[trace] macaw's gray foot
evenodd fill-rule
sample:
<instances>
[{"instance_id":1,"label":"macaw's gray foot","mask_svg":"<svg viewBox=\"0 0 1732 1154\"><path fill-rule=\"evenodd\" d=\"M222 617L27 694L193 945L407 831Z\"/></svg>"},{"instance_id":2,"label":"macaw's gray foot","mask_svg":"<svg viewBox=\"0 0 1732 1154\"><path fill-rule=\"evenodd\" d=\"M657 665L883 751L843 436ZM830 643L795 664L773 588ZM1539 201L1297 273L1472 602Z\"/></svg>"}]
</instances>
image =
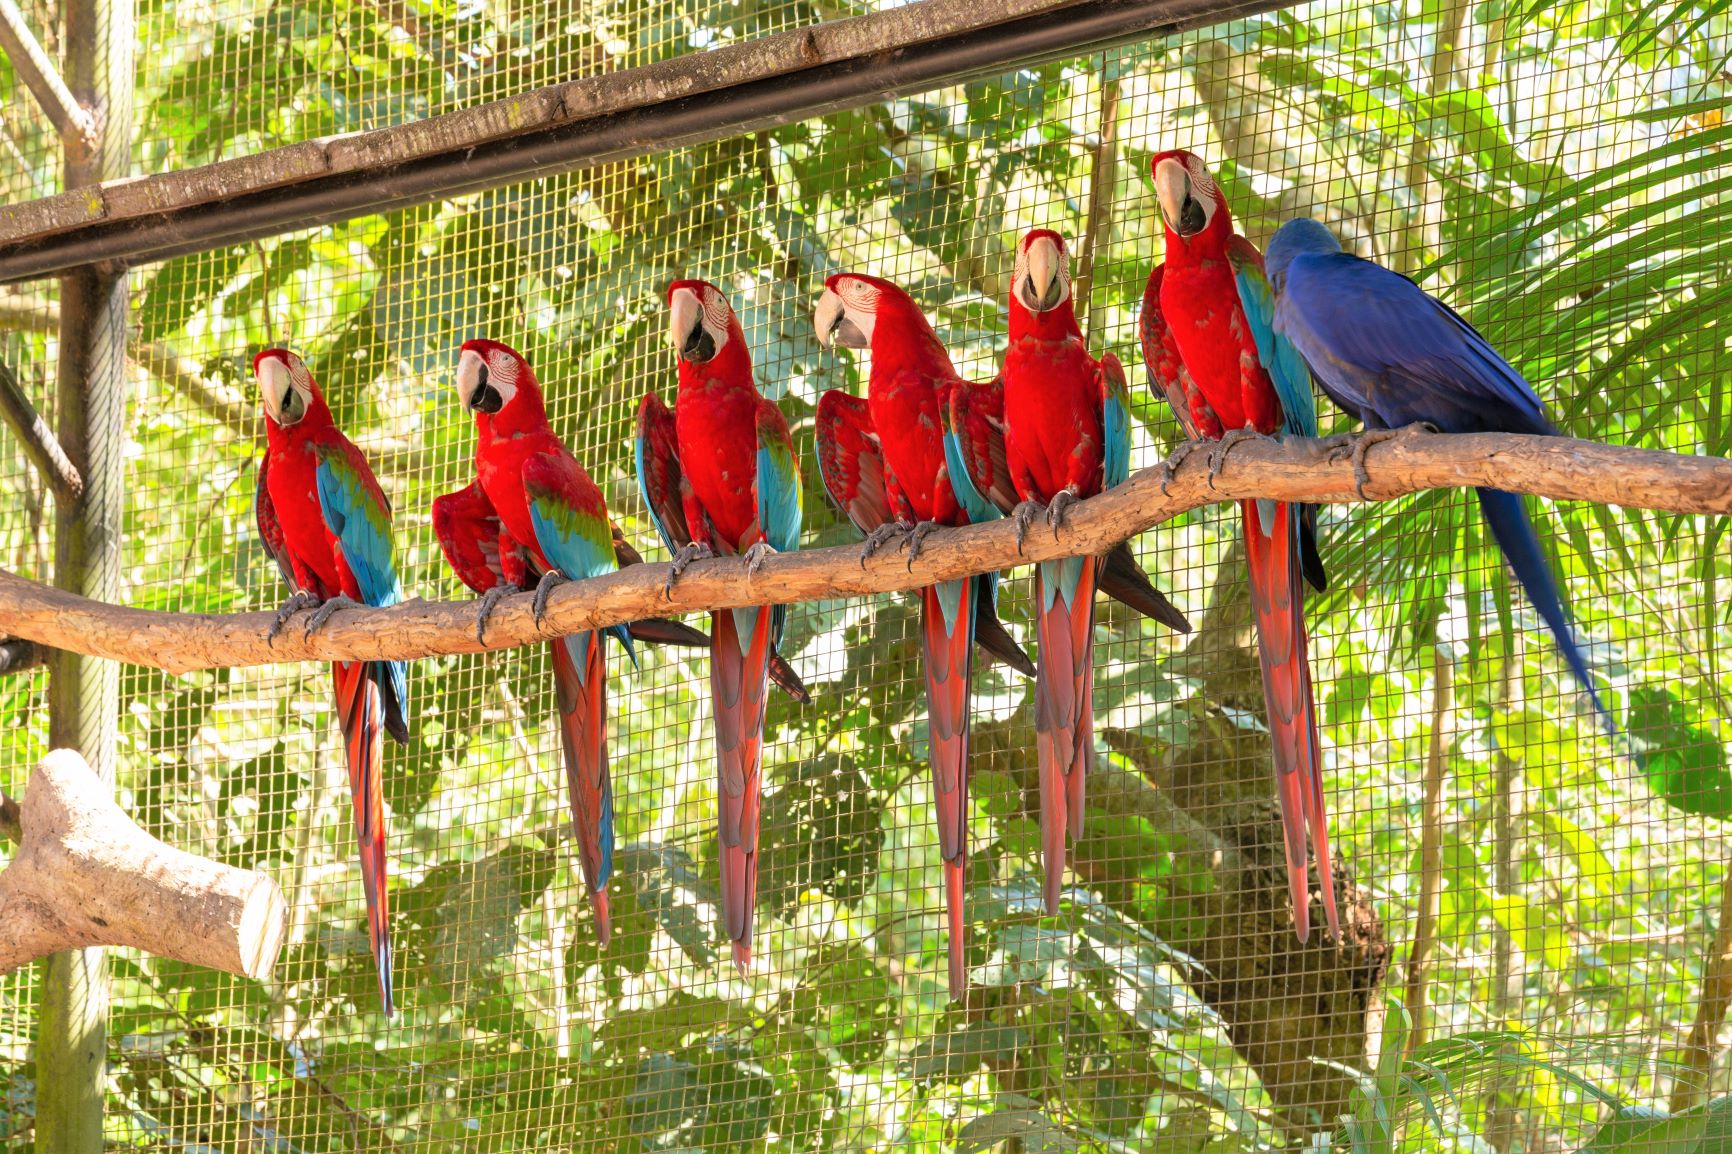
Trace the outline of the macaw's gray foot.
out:
<instances>
[{"instance_id":1,"label":"macaw's gray foot","mask_svg":"<svg viewBox=\"0 0 1732 1154\"><path fill-rule=\"evenodd\" d=\"M556 569L552 569L543 574L536 587L534 599L532 603L532 613L534 621L539 628L545 615L548 598L556 587L568 583L571 579Z\"/></svg>"},{"instance_id":2,"label":"macaw's gray foot","mask_svg":"<svg viewBox=\"0 0 1732 1154\"><path fill-rule=\"evenodd\" d=\"M669 574L664 584L664 597L671 599L671 593L675 584L691 564L698 560L714 558L715 554L707 543L697 542L689 542L673 554Z\"/></svg>"},{"instance_id":3,"label":"macaw's gray foot","mask_svg":"<svg viewBox=\"0 0 1732 1154\"><path fill-rule=\"evenodd\" d=\"M1055 494L1046 511L1046 520L1053 533L1057 541L1060 528L1064 525L1070 508L1079 503L1081 499L1073 487L1068 486Z\"/></svg>"},{"instance_id":4,"label":"macaw's gray foot","mask_svg":"<svg viewBox=\"0 0 1732 1154\"><path fill-rule=\"evenodd\" d=\"M761 569L766 559L777 552L767 541L759 541L750 546L742 556L748 576L756 576Z\"/></svg>"},{"instance_id":5,"label":"macaw's gray foot","mask_svg":"<svg viewBox=\"0 0 1732 1154\"><path fill-rule=\"evenodd\" d=\"M902 546L907 550L907 567L910 572L915 560L919 557L923 549L925 539L932 533L945 527L938 522L929 520L916 523Z\"/></svg>"},{"instance_id":6,"label":"macaw's gray foot","mask_svg":"<svg viewBox=\"0 0 1732 1154\"><path fill-rule=\"evenodd\" d=\"M914 523L899 519L881 524L872 530L865 538L859 556L860 565L863 570L867 561L892 540L901 535L912 532L915 528Z\"/></svg>"},{"instance_id":7,"label":"macaw's gray foot","mask_svg":"<svg viewBox=\"0 0 1732 1154\"><path fill-rule=\"evenodd\" d=\"M1208 484L1211 489L1215 489L1215 479L1221 473L1230 452L1241 443L1250 440L1261 440L1266 441L1274 439L1250 429L1240 428L1226 431L1220 440L1215 443L1209 458Z\"/></svg>"},{"instance_id":8,"label":"macaw's gray foot","mask_svg":"<svg viewBox=\"0 0 1732 1154\"><path fill-rule=\"evenodd\" d=\"M475 627L475 633L478 643L485 644L484 632L487 622L500 601L521 591L516 585L508 582L502 582L485 591L479 599L477 605Z\"/></svg>"},{"instance_id":9,"label":"macaw's gray foot","mask_svg":"<svg viewBox=\"0 0 1732 1154\"><path fill-rule=\"evenodd\" d=\"M322 628L333 614L343 609L361 607L360 603L344 595L338 595L323 602L309 620L303 631L303 639L307 639L315 632Z\"/></svg>"},{"instance_id":10,"label":"macaw's gray foot","mask_svg":"<svg viewBox=\"0 0 1732 1154\"><path fill-rule=\"evenodd\" d=\"M279 608L267 635L267 643L273 642L291 617L302 610L319 604L319 599L312 593L304 589L297 589Z\"/></svg>"},{"instance_id":11,"label":"macaw's gray foot","mask_svg":"<svg viewBox=\"0 0 1732 1154\"><path fill-rule=\"evenodd\" d=\"M1022 552L1026 535L1036 516L1045 512L1046 506L1039 501L1030 500L1019 503L1013 510L1010 518L1015 526L1015 537L1019 554Z\"/></svg>"},{"instance_id":12,"label":"macaw's gray foot","mask_svg":"<svg viewBox=\"0 0 1732 1154\"><path fill-rule=\"evenodd\" d=\"M1169 486L1176 478L1177 471L1200 446L1201 442L1188 440L1179 445L1159 466L1160 488L1163 496L1170 496Z\"/></svg>"},{"instance_id":13,"label":"macaw's gray foot","mask_svg":"<svg viewBox=\"0 0 1732 1154\"><path fill-rule=\"evenodd\" d=\"M1361 500L1370 500L1365 490L1371 479L1366 464L1366 454L1370 448L1383 442L1433 434L1439 430L1428 422L1416 422L1397 429L1368 429L1352 441L1350 453L1354 476L1356 493ZM1331 460L1339 460L1340 449L1331 454Z\"/></svg>"}]
</instances>

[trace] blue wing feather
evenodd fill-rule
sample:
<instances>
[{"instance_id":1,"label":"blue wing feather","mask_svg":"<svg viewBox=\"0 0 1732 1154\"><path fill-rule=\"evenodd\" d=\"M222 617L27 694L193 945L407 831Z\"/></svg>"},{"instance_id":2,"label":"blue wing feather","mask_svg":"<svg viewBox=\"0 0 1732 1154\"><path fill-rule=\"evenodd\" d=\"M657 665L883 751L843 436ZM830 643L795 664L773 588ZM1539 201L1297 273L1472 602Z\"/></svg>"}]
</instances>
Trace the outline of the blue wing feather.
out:
<instances>
[{"instance_id":1,"label":"blue wing feather","mask_svg":"<svg viewBox=\"0 0 1732 1154\"><path fill-rule=\"evenodd\" d=\"M1129 478L1131 445L1131 417L1128 384L1122 368L1110 352L1103 359L1098 370L1102 404L1103 434L1103 488L1112 488L1124 483Z\"/></svg>"},{"instance_id":2,"label":"blue wing feather","mask_svg":"<svg viewBox=\"0 0 1732 1154\"><path fill-rule=\"evenodd\" d=\"M398 604L404 595L394 566L390 508L358 449L346 442L314 446L319 462L314 475L323 522L338 541L344 561L354 577L364 604L380 607ZM405 714L407 695L406 662L397 661L368 661L366 670L385 698L385 728L400 742L407 741L408 732Z\"/></svg>"},{"instance_id":3,"label":"blue wing feather","mask_svg":"<svg viewBox=\"0 0 1732 1154\"><path fill-rule=\"evenodd\" d=\"M1311 373L1296 346L1275 328L1275 297L1260 257L1250 242L1237 238L1229 250L1229 258L1234 268L1240 304L1249 324L1261 364L1270 375L1282 407L1284 430L1290 435L1312 437L1317 435L1318 424Z\"/></svg>"},{"instance_id":4,"label":"blue wing feather","mask_svg":"<svg viewBox=\"0 0 1732 1154\"><path fill-rule=\"evenodd\" d=\"M1499 431L1547 434L1555 432L1533 387L1464 320L1403 276L1349 254L1305 254L1291 260L1276 308L1275 323L1317 371L1326 393L1370 424L1393 428L1424 420L1447 432Z\"/></svg>"},{"instance_id":5,"label":"blue wing feather","mask_svg":"<svg viewBox=\"0 0 1732 1154\"><path fill-rule=\"evenodd\" d=\"M996 519L1002 516L997 509L978 489L970 476L959 440L954 431L947 427L943 437L943 442L946 464L946 475L956 498L971 523L977 524Z\"/></svg>"},{"instance_id":6,"label":"blue wing feather","mask_svg":"<svg viewBox=\"0 0 1732 1154\"><path fill-rule=\"evenodd\" d=\"M574 459L542 453L527 460L524 467L524 481L537 546L548 561L569 578L580 579L602 576L618 570L618 559L610 523L604 511L589 511L579 508L567 493L580 484L581 472ZM625 625L609 627L606 631L620 641L636 665L635 650Z\"/></svg>"},{"instance_id":7,"label":"blue wing feather","mask_svg":"<svg viewBox=\"0 0 1732 1154\"><path fill-rule=\"evenodd\" d=\"M321 511L326 525L337 538L345 561L356 579L364 604L379 607L394 605L402 600L402 590L394 568L390 515L369 476L364 478L346 456L335 450L321 448L316 475Z\"/></svg>"},{"instance_id":8,"label":"blue wing feather","mask_svg":"<svg viewBox=\"0 0 1732 1154\"><path fill-rule=\"evenodd\" d=\"M798 550L802 521L802 487L791 437L779 410L770 401L760 401L757 424L758 440L755 493L757 518L766 541L779 553Z\"/></svg>"}]
</instances>

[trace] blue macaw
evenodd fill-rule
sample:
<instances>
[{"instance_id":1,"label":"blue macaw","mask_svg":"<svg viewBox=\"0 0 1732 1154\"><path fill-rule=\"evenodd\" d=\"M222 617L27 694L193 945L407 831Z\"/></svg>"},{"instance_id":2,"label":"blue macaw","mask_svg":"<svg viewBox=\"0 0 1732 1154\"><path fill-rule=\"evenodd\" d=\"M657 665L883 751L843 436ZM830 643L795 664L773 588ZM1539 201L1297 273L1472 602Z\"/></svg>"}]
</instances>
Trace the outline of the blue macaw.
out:
<instances>
[{"instance_id":1,"label":"blue macaw","mask_svg":"<svg viewBox=\"0 0 1732 1154\"><path fill-rule=\"evenodd\" d=\"M1299 218L1280 227L1266 254L1267 273L1276 297L1274 325L1300 351L1325 393L1373 434L1422 422L1447 433L1502 432L1555 436L1557 432L1534 389L1469 323L1405 277L1344 251L1332 233L1317 221ZM1588 693L1609 734L1618 730L1594 683L1559 590L1537 540L1520 495L1490 488L1475 489L1488 527L1528 597L1552 633L1562 657Z\"/></svg>"}]
</instances>

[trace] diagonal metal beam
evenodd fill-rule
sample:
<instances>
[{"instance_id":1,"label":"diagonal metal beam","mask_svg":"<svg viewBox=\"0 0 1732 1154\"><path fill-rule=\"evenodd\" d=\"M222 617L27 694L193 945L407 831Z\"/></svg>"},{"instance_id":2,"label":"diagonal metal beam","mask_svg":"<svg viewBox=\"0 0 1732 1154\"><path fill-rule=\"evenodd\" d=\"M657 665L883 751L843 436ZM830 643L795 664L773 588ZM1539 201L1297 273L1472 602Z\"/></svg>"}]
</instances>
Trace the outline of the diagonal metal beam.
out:
<instances>
[{"instance_id":1,"label":"diagonal metal beam","mask_svg":"<svg viewBox=\"0 0 1732 1154\"><path fill-rule=\"evenodd\" d=\"M32 31L15 0L0 0L0 45L10 60L14 71L29 90L55 129L69 154L89 155L97 137L95 118L76 98L61 76L55 62Z\"/></svg>"},{"instance_id":2,"label":"diagonal metal beam","mask_svg":"<svg viewBox=\"0 0 1732 1154\"><path fill-rule=\"evenodd\" d=\"M0 417L20 440L27 459L44 477L60 504L75 503L83 496L84 481L45 419L37 412L9 367L0 362Z\"/></svg>"},{"instance_id":3,"label":"diagonal metal beam","mask_svg":"<svg viewBox=\"0 0 1732 1154\"><path fill-rule=\"evenodd\" d=\"M307 142L217 164L0 207L0 284L56 275L74 267L159 260L673 148L712 141L1124 43L1155 38L1286 6L1293 0L946 0L921 0L898 7L529 92L515 98L367 133Z\"/></svg>"}]
</instances>

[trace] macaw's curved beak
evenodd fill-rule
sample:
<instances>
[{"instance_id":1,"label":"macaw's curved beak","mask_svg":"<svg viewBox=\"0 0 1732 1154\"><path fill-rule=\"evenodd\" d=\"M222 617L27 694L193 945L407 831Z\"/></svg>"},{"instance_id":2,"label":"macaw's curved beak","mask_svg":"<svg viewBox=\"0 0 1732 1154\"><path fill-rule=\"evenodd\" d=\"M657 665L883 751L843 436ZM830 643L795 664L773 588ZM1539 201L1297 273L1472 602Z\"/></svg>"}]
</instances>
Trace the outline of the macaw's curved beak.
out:
<instances>
[{"instance_id":1,"label":"macaw's curved beak","mask_svg":"<svg viewBox=\"0 0 1732 1154\"><path fill-rule=\"evenodd\" d=\"M1056 307L1063 299L1064 287L1060 277L1062 258L1057 246L1049 237L1039 236L1029 243L1026 253L1027 273L1022 283L1015 287L1022 304L1032 312L1041 313Z\"/></svg>"},{"instance_id":2,"label":"macaw's curved beak","mask_svg":"<svg viewBox=\"0 0 1732 1154\"><path fill-rule=\"evenodd\" d=\"M714 357L717 350L715 341L705 326L702 304L693 290L681 288L673 293L669 303L669 319L668 340L680 359L692 363L704 363Z\"/></svg>"},{"instance_id":3,"label":"macaw's curved beak","mask_svg":"<svg viewBox=\"0 0 1732 1154\"><path fill-rule=\"evenodd\" d=\"M1163 219L1167 227L1182 238L1189 238L1206 228L1207 218L1202 205L1193 195L1190 177L1183 163L1176 159L1168 158L1159 162L1153 172L1157 198Z\"/></svg>"},{"instance_id":4,"label":"macaw's curved beak","mask_svg":"<svg viewBox=\"0 0 1732 1154\"><path fill-rule=\"evenodd\" d=\"M267 415L280 427L286 428L298 422L305 414L305 402L292 383L292 373L287 363L275 356L266 356L259 359L255 367L255 376Z\"/></svg>"},{"instance_id":5,"label":"macaw's curved beak","mask_svg":"<svg viewBox=\"0 0 1732 1154\"><path fill-rule=\"evenodd\" d=\"M467 408L476 413L493 414L499 412L504 402L503 394L490 382L490 374L484 359L475 351L467 350L461 354L457 375L457 385L461 400Z\"/></svg>"},{"instance_id":6,"label":"macaw's curved beak","mask_svg":"<svg viewBox=\"0 0 1732 1154\"><path fill-rule=\"evenodd\" d=\"M813 321L818 341L826 348L837 346L853 349L867 349L870 344L868 336L853 319L849 317L841 297L833 290L826 288L816 307Z\"/></svg>"}]
</instances>

